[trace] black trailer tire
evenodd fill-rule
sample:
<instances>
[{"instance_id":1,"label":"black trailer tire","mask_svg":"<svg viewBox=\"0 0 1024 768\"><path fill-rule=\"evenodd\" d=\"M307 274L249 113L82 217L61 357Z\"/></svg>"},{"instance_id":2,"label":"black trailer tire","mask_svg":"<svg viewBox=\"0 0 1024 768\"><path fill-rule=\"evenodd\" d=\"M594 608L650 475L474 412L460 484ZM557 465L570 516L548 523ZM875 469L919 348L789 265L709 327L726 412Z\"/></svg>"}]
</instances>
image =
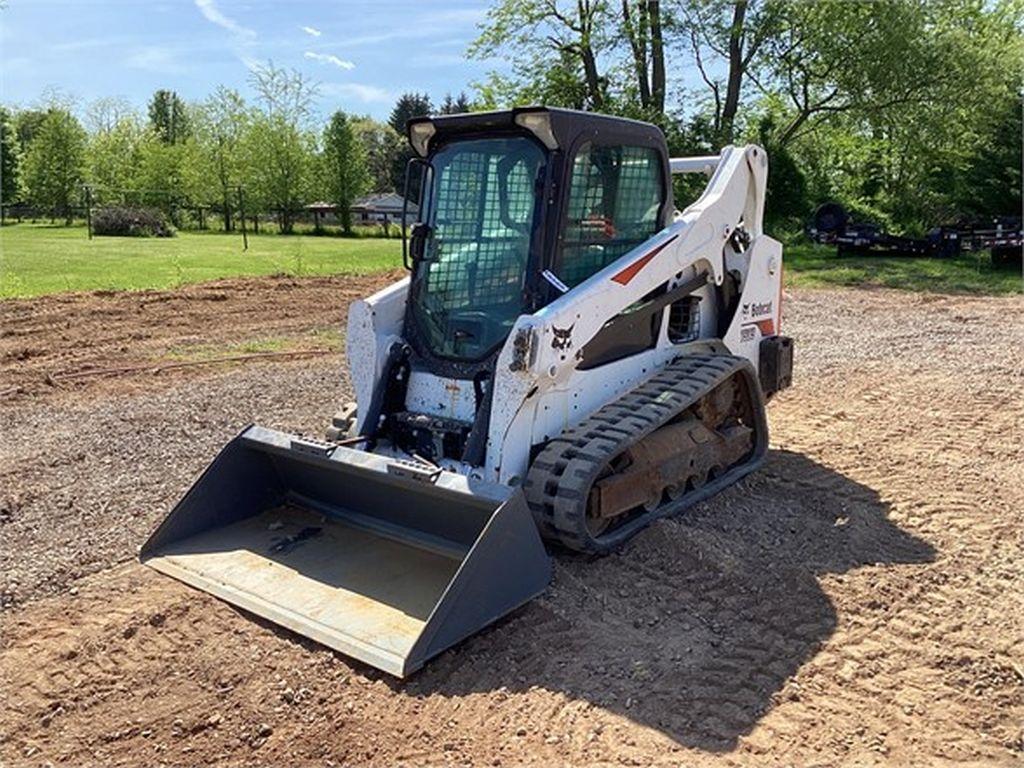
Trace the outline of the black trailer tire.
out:
<instances>
[{"instance_id":1,"label":"black trailer tire","mask_svg":"<svg viewBox=\"0 0 1024 768\"><path fill-rule=\"evenodd\" d=\"M991 253L991 258L993 267L1000 268L1008 268L1013 267L1020 268L1024 263L1023 248L1014 246L1001 246L992 248Z\"/></svg>"}]
</instances>

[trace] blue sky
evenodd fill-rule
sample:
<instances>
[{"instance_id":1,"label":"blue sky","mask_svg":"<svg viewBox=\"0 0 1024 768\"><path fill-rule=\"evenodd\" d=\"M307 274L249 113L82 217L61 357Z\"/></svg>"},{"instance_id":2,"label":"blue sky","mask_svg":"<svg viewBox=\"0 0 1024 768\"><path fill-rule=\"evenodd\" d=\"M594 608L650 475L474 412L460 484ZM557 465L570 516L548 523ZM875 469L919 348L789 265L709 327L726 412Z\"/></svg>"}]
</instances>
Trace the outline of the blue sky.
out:
<instances>
[{"instance_id":1,"label":"blue sky","mask_svg":"<svg viewBox=\"0 0 1024 768\"><path fill-rule=\"evenodd\" d=\"M320 83L320 111L327 113L337 108L385 119L398 95L405 91L427 91L436 102L447 92L458 93L502 63L468 60L464 54L487 10L485 0L420 0L78 0L8 0L6 10L0 11L0 102L29 107L51 86L78 99L80 107L101 96L124 96L141 109L156 88L170 88L189 100L202 99L220 83L249 94L246 82L250 66L272 59L275 65L298 69Z\"/></svg>"}]
</instances>

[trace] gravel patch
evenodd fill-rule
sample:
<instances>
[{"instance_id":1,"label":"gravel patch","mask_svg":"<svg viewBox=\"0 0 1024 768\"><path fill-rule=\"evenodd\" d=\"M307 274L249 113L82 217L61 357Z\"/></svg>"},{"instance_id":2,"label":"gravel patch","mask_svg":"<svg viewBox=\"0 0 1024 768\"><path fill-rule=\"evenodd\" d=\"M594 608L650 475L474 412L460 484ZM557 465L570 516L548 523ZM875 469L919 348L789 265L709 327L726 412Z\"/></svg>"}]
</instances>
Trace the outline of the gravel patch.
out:
<instances>
[{"instance_id":1,"label":"gravel patch","mask_svg":"<svg viewBox=\"0 0 1024 768\"><path fill-rule=\"evenodd\" d=\"M223 445L250 422L319 437L334 410L347 399L340 354L325 358L282 364L255 363L229 372L185 380L149 392L114 395L104 399L0 409L0 432L4 437L0 460L0 532L5 543L0 551L0 593L5 609L33 597L65 591L74 579L135 557L144 540Z\"/></svg>"}]
</instances>

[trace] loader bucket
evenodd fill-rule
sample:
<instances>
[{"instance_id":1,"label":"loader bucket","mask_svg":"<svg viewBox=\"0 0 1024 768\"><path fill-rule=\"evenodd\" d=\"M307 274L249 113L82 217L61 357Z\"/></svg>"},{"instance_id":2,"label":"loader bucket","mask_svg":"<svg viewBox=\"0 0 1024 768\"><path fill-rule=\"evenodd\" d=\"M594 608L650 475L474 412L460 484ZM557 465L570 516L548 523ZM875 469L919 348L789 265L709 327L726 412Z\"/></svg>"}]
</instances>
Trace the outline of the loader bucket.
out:
<instances>
[{"instance_id":1,"label":"loader bucket","mask_svg":"<svg viewBox=\"0 0 1024 768\"><path fill-rule=\"evenodd\" d=\"M461 475L343 447L309 442L287 434L253 425L229 443L144 545L139 556L144 564L398 677L407 676L430 658L543 592L550 578L551 565L521 491L489 483L473 483Z\"/></svg>"}]
</instances>

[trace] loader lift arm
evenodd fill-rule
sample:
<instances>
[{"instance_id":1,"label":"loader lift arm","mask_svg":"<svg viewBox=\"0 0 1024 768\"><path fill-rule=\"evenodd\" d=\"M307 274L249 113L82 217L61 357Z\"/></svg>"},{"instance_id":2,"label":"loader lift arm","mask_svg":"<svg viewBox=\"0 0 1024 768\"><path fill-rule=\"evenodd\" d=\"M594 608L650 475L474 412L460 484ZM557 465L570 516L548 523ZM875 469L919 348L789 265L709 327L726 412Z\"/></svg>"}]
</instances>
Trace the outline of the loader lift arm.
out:
<instances>
[{"instance_id":1,"label":"loader lift arm","mask_svg":"<svg viewBox=\"0 0 1024 768\"><path fill-rule=\"evenodd\" d=\"M704 172L713 167L707 190L660 234L626 254L532 316L521 316L512 331L513 338L529 339L526 344L506 346L496 368L496 388L535 393L535 397L558 387L577 370L579 362L575 353L586 348L603 329L628 308L663 286L668 292L692 280L706 279L710 287L721 287L730 273L729 255L737 256L729 242L739 228L749 240L745 250L746 273L738 289L752 305L756 299L775 299L767 320L777 327L781 311L777 301L781 264L781 244L764 235L761 227L767 168L766 156L759 147L726 148L712 167L712 158L683 159L676 162L681 172ZM504 423L499 415L491 421L490 443L514 450L522 443L514 433L516 414L507 414ZM751 359L757 369L757 345L740 339L739 318L734 318L724 335L726 347ZM572 328L571 345L567 350L552 343L560 329ZM494 456L489 468L506 480L500 468L508 457ZM669 360L678 352L667 344L664 359ZM526 345L530 350L528 366L520 349ZM716 294L709 290L704 295L710 299Z\"/></svg>"}]
</instances>

